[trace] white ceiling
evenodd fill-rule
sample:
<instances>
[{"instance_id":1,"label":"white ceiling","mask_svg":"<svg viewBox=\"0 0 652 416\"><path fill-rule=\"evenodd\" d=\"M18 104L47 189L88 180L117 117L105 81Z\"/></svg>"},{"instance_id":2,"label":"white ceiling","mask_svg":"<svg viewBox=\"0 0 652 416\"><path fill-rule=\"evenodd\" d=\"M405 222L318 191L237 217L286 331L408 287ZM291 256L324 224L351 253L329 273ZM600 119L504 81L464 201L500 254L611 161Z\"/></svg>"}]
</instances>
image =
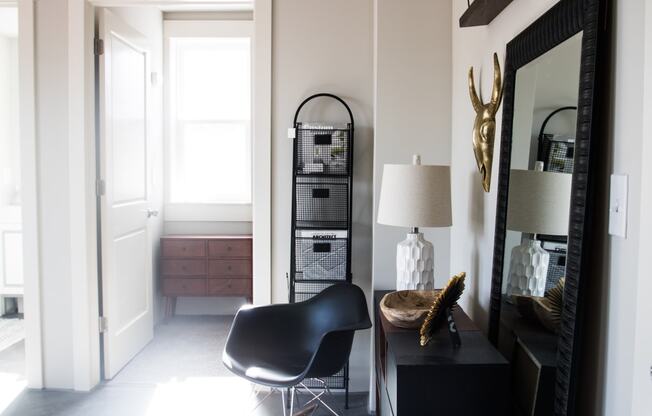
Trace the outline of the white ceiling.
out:
<instances>
[{"instance_id":1,"label":"white ceiling","mask_svg":"<svg viewBox=\"0 0 652 416\"><path fill-rule=\"evenodd\" d=\"M0 35L7 37L17 37L18 33L18 21L17 8L13 7L4 7L0 6Z\"/></svg>"}]
</instances>

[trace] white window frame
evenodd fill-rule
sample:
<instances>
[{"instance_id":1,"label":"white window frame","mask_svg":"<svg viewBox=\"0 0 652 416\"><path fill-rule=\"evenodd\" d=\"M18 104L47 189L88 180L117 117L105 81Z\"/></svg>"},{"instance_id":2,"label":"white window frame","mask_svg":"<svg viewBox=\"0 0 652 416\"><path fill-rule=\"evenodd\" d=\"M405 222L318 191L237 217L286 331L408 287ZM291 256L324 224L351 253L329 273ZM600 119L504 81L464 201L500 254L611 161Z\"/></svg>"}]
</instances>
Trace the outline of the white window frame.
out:
<instances>
[{"instance_id":1,"label":"white window frame","mask_svg":"<svg viewBox=\"0 0 652 416\"><path fill-rule=\"evenodd\" d=\"M173 143L171 123L172 119L170 93L172 80L167 75L164 100L165 144L165 153L164 158L165 170L165 204L164 213L165 221L208 221L231 222L252 222L252 203L245 204L227 203L175 203L170 200L171 188L171 151ZM249 146L251 150L252 176L253 182L253 110L254 80L253 76L254 54L254 24L252 20L228 21L224 20L204 21L195 21L191 20L183 21L170 20L164 22L164 44L165 66L166 73L170 75L170 38L191 37L195 38L206 37L217 37L221 38L236 37L240 38L247 37L251 39L251 51L252 73L251 85L252 105L252 115ZM252 202L254 197L252 184Z\"/></svg>"}]
</instances>

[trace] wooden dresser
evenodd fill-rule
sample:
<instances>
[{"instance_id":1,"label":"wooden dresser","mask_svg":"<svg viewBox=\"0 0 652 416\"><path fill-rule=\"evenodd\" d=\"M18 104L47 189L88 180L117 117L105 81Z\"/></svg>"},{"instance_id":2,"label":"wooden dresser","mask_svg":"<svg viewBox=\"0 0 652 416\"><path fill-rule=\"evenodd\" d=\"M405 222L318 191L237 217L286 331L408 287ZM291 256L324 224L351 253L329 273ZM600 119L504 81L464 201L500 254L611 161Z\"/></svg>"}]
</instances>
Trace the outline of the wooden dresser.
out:
<instances>
[{"instance_id":1,"label":"wooden dresser","mask_svg":"<svg viewBox=\"0 0 652 416\"><path fill-rule=\"evenodd\" d=\"M458 349L453 348L448 331L444 328L439 328L429 346L420 347L418 329L403 329L394 326L385 319L378 306L382 297L388 291L376 291L374 295L375 301L375 360L376 382L376 416L478 415L509 415L509 366L507 361L493 346L461 308L457 307L453 313L462 343Z\"/></svg>"},{"instance_id":2,"label":"wooden dresser","mask_svg":"<svg viewBox=\"0 0 652 416\"><path fill-rule=\"evenodd\" d=\"M161 284L162 292L166 299L166 316L173 315L177 296L211 296L218 297L222 296L245 297L250 303L252 299L252 239L251 235L233 236L205 236L172 235L161 237Z\"/></svg>"}]
</instances>

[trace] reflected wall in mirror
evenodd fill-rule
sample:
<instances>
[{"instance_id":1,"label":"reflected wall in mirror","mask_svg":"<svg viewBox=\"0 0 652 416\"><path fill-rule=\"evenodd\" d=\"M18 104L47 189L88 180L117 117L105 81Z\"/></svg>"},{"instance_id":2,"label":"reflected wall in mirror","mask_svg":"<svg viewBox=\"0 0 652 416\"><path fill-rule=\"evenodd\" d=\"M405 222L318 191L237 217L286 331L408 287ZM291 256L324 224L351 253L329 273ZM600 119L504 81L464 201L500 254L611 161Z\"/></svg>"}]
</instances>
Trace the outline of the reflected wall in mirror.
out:
<instances>
[{"instance_id":1,"label":"reflected wall in mirror","mask_svg":"<svg viewBox=\"0 0 652 416\"><path fill-rule=\"evenodd\" d=\"M507 45L499 171L489 333L490 339L510 362L512 369L511 391L516 415L575 415L579 343L581 336L581 295L588 270L588 256L591 237L591 217L594 148L592 136L598 133L592 122L599 109L598 70L603 63L601 44L606 28L597 24L604 9L604 0L561 0Z\"/></svg>"}]
</instances>

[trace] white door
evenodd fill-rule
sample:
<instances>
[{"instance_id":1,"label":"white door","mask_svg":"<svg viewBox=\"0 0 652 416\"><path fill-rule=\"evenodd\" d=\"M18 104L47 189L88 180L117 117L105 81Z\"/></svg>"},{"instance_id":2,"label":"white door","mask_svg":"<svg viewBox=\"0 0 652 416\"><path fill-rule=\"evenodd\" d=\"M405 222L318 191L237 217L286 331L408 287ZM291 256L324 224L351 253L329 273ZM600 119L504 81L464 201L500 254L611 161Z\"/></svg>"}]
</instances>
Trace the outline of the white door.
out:
<instances>
[{"instance_id":1,"label":"white door","mask_svg":"<svg viewBox=\"0 0 652 416\"><path fill-rule=\"evenodd\" d=\"M106 378L113 378L153 337L151 250L148 233L149 202L148 169L148 136L149 54L146 38L109 11L99 10L99 34L105 49L99 57L99 124L100 130L99 161L104 191L101 201L101 246L103 315L106 319L106 329L104 335L104 369Z\"/></svg>"}]
</instances>

